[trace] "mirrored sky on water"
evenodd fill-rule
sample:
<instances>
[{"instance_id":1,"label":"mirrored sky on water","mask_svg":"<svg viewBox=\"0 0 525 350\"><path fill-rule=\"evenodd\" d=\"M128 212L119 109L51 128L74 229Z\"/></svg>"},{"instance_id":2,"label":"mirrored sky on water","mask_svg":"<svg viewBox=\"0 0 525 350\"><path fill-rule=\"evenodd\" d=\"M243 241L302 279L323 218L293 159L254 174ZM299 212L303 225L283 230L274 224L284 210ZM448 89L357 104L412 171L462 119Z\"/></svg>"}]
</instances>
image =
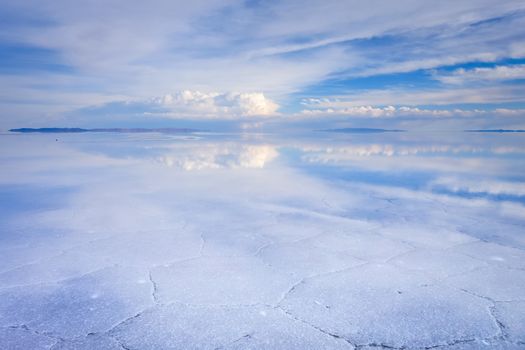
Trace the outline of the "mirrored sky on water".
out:
<instances>
[{"instance_id":1,"label":"mirrored sky on water","mask_svg":"<svg viewBox=\"0 0 525 350\"><path fill-rule=\"evenodd\" d=\"M35 348L94 346L104 349L121 344L132 347L198 344L225 346L240 338L259 349L282 328L290 346L349 347L371 343L393 346L433 346L458 341L516 344L523 340L519 309L524 307L525 191L525 135L518 133L347 133L313 132L293 135L271 134L178 134L144 133L25 134L0 134L0 230L0 324L5 342L30 344ZM416 321L425 331L422 336L413 335L414 315L428 308L439 314ZM204 323L216 333L199 334L198 327L184 328L188 319ZM191 338L179 337L176 330L163 331L163 322L179 325ZM350 311L366 302L371 304L348 322ZM504 340L495 320L508 324ZM228 329L219 328L221 322L230 322ZM399 300L388 295L398 289ZM380 314L385 324L373 321ZM338 335L330 337L314 328ZM358 279L366 286L348 282ZM232 330L242 324L239 335ZM245 314L233 311L242 306ZM212 315L204 322L201 314Z\"/></svg>"},{"instance_id":2,"label":"mirrored sky on water","mask_svg":"<svg viewBox=\"0 0 525 350\"><path fill-rule=\"evenodd\" d=\"M208 177L212 183L216 178L232 176L249 179L253 176L276 178L293 186L295 175L332 186L356 186L411 190L431 194L500 202L523 203L525 195L525 174L523 162L525 151L525 141L522 133L485 133L447 132L355 133L313 132L289 136L276 134L224 134L204 133L182 134L143 133L35 134L2 133L2 163L7 171L3 171L2 180L4 186L27 182L39 186L64 186L57 177L83 173L87 179L92 171L98 172L100 180L108 181L103 175L107 173L118 175L118 171L127 172L124 178L148 181L162 176L203 178ZM66 182L81 188L83 183L70 176ZM280 174L284 170L295 174ZM237 192L232 188L232 196Z\"/></svg>"}]
</instances>

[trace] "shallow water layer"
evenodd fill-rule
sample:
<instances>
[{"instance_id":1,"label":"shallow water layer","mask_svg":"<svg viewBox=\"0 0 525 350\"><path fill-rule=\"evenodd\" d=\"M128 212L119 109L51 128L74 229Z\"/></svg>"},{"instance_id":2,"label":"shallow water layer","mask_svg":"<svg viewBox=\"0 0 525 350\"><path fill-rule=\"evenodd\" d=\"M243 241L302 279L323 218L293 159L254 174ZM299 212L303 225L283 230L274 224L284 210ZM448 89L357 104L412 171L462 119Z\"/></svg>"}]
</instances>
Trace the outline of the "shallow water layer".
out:
<instances>
[{"instance_id":1,"label":"shallow water layer","mask_svg":"<svg viewBox=\"0 0 525 350\"><path fill-rule=\"evenodd\" d=\"M525 348L525 134L419 133L344 134L318 132L300 135L115 133L89 134L0 134L0 349L312 349L393 348L510 349Z\"/></svg>"}]
</instances>

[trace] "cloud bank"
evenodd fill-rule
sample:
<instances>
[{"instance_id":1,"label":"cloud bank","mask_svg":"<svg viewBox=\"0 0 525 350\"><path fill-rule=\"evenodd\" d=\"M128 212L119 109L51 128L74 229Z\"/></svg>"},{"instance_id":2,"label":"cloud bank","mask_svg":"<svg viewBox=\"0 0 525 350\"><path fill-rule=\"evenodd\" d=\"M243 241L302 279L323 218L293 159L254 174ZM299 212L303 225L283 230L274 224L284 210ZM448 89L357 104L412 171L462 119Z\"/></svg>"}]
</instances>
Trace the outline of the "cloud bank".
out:
<instances>
[{"instance_id":1,"label":"cloud bank","mask_svg":"<svg viewBox=\"0 0 525 350\"><path fill-rule=\"evenodd\" d=\"M328 107L320 109L304 109L295 117L313 117L334 116L349 117L370 118L407 117L466 117L499 116L521 116L525 115L525 109L513 109L497 108L492 110L468 109L432 109L404 106L397 107L393 106L380 107L366 106L357 106L353 107L344 107L334 108Z\"/></svg>"},{"instance_id":2,"label":"cloud bank","mask_svg":"<svg viewBox=\"0 0 525 350\"><path fill-rule=\"evenodd\" d=\"M254 117L258 116L262 117L275 116L279 106L273 101L260 92L244 93L220 93L216 92L208 93L197 91L184 90L173 94L167 94L159 98L154 98L151 102L164 108L169 112L168 115L179 116L205 117L212 118L216 117L227 118Z\"/></svg>"}]
</instances>

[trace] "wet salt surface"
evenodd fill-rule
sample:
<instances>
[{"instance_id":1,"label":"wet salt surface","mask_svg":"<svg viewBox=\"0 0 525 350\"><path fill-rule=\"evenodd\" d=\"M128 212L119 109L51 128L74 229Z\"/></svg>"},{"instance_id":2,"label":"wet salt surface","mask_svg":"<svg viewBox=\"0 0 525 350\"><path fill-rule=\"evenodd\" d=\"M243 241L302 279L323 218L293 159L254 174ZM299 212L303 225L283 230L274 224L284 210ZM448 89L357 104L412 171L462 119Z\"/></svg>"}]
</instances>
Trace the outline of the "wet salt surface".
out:
<instances>
[{"instance_id":1,"label":"wet salt surface","mask_svg":"<svg viewBox=\"0 0 525 350\"><path fill-rule=\"evenodd\" d=\"M365 349L382 348L525 349L525 135L442 133L411 133L348 135L314 133L294 136L254 135L73 134L60 136L41 134L0 135L0 349Z\"/></svg>"}]
</instances>

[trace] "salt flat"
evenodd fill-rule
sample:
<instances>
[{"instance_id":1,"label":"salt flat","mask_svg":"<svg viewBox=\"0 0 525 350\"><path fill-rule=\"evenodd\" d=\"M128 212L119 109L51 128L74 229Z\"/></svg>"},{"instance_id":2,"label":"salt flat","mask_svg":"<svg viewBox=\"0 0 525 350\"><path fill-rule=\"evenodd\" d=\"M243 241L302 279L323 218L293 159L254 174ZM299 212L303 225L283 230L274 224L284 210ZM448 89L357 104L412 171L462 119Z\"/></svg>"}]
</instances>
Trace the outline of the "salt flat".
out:
<instances>
[{"instance_id":1,"label":"salt flat","mask_svg":"<svg viewBox=\"0 0 525 350\"><path fill-rule=\"evenodd\" d=\"M92 133L88 134L1 134L0 139L0 349L391 349L525 349L525 140L523 135L410 133L351 135L312 133L292 136L258 135Z\"/></svg>"}]
</instances>

